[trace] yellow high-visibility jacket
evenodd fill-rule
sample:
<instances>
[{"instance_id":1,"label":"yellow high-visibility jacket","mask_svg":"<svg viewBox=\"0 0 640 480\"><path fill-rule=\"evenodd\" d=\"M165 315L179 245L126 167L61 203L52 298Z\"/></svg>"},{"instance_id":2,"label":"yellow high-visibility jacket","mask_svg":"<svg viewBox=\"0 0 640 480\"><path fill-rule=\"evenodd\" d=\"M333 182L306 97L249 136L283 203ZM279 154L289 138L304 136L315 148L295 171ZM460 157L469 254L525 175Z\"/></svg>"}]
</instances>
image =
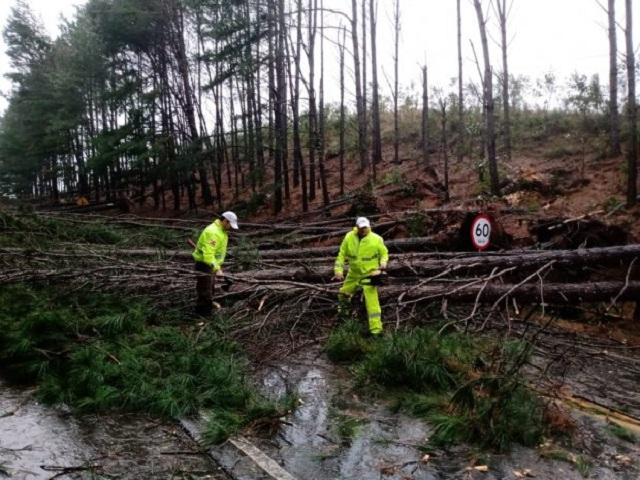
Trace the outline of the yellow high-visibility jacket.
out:
<instances>
[{"instance_id":1,"label":"yellow high-visibility jacket","mask_svg":"<svg viewBox=\"0 0 640 480\"><path fill-rule=\"evenodd\" d=\"M212 271L215 272L219 270L224 262L226 254L228 239L228 235L226 231L222 226L220 220L217 220L205 228L199 237L196 248L192 254L195 261L204 263L212 267Z\"/></svg>"},{"instance_id":2,"label":"yellow high-visibility jacket","mask_svg":"<svg viewBox=\"0 0 640 480\"><path fill-rule=\"evenodd\" d=\"M378 235L370 230L361 240L358 236L358 229L354 228L353 230L347 233L342 242L334 267L334 274L343 274L347 261L349 264L350 273L360 276L366 275L373 271L386 266L388 262L388 251L382 238Z\"/></svg>"}]
</instances>

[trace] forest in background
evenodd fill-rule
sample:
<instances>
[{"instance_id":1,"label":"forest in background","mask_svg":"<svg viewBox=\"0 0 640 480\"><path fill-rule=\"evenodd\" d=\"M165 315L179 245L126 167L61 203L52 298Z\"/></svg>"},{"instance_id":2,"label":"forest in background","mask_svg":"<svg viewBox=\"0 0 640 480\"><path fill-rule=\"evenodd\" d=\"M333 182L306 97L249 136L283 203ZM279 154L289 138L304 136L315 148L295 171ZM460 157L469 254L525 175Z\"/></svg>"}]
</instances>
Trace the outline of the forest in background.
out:
<instances>
[{"instance_id":1,"label":"forest in background","mask_svg":"<svg viewBox=\"0 0 640 480\"><path fill-rule=\"evenodd\" d=\"M213 206L222 210L244 201L250 205L269 201L276 215L293 196L300 199L300 210L307 211L312 203L327 205L353 183L345 172L355 171L373 183L379 181L378 167L385 152L395 166L410 158L420 167L441 169L444 194L448 198L449 157L465 158L492 195L499 195L506 177L502 165L534 143L564 136L573 138L578 155L618 156L626 144L627 205L637 202L635 70L630 0L625 1L626 25L616 23L615 0L609 0L602 19L609 21L610 67L609 84L577 72L563 80L548 72L538 79L509 75L507 22L511 3L504 0L474 0L482 42L473 74L462 75L462 57L449 89L429 85L427 65L421 67L422 83L417 89L401 88L397 65L400 27L400 0L394 1L395 77L385 79L392 92L388 98L380 95L377 52L377 3L372 0L345 2L345 11L325 10L322 0L89 0L55 40L48 37L26 3L18 2L3 30L13 70L7 74L14 86L0 124L0 190L6 195L74 203L80 198L92 203L122 199L167 210ZM340 101L325 102L325 69L336 62L340 72ZM501 60L489 58L488 36L501 39ZM499 31L488 31L488 17L498 18ZM620 53L616 42L622 30L627 52ZM338 159L339 164L328 171L326 162ZM458 47L463 33L458 15Z\"/></svg>"}]
</instances>

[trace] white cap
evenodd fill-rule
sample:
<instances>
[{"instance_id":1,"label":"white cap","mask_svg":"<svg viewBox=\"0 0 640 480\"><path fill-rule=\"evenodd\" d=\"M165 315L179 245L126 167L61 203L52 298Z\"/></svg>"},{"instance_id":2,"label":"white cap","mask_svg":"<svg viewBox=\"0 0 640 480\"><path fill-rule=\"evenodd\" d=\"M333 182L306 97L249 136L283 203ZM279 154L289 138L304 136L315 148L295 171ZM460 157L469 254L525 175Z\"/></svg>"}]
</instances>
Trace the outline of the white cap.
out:
<instances>
[{"instance_id":1,"label":"white cap","mask_svg":"<svg viewBox=\"0 0 640 480\"><path fill-rule=\"evenodd\" d=\"M368 219L365 217L358 217L356 221L356 226L359 228L363 228L365 227L369 228L370 227L370 223Z\"/></svg>"},{"instance_id":2,"label":"white cap","mask_svg":"<svg viewBox=\"0 0 640 480\"><path fill-rule=\"evenodd\" d=\"M230 224L233 229L238 229L237 217L236 214L230 211L229 211L222 213L222 217L230 222Z\"/></svg>"}]
</instances>

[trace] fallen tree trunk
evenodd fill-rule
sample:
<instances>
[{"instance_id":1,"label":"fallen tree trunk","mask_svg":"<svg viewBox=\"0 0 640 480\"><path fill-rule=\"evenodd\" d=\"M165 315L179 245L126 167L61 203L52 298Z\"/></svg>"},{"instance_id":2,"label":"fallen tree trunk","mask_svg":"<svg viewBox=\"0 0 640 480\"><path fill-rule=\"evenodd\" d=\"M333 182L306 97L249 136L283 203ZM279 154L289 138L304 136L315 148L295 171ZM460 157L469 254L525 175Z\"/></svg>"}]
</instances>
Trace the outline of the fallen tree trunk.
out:
<instances>
[{"instance_id":1,"label":"fallen tree trunk","mask_svg":"<svg viewBox=\"0 0 640 480\"><path fill-rule=\"evenodd\" d=\"M427 280L416 285L390 285L379 289L380 299L387 301L396 299L398 303L426 302L444 298L461 303L478 302L495 302L509 297L527 303L558 303L562 304L582 302L635 300L640 297L640 281L611 281L576 284L545 283L534 280L530 283L508 284L496 284L496 276L473 279L466 282L431 283ZM194 289L196 273L186 268L162 268L148 264L144 266L126 265L103 266L89 269L7 269L0 274L0 286L24 282L31 283L45 282L60 285L69 284L82 285L87 289L98 289L104 291L147 293L160 297L185 296ZM311 291L336 295L341 283L333 283L320 286L297 281L233 277L237 282L228 296L237 298L283 292L295 296Z\"/></svg>"},{"instance_id":2,"label":"fallen tree trunk","mask_svg":"<svg viewBox=\"0 0 640 480\"><path fill-rule=\"evenodd\" d=\"M259 253L261 259L276 258L309 258L333 255L337 255L339 247L337 243L335 246L327 247L272 250L261 250ZM442 241L441 236L433 235L435 236L410 238L385 241L386 245L390 253L402 253L412 251L419 251L423 249L433 248L439 245Z\"/></svg>"},{"instance_id":3,"label":"fallen tree trunk","mask_svg":"<svg viewBox=\"0 0 640 480\"><path fill-rule=\"evenodd\" d=\"M640 282L623 282L609 281L584 284L571 284L531 283L511 285L486 283L481 280L477 280L472 283L463 285L451 284L422 285L409 288L398 286L392 286L381 288L379 294L381 298L388 301L396 298L398 303L422 302L432 300L446 298L452 301L467 303L492 303L507 299L514 299L524 303L533 304L567 304L585 302L637 300L640 296Z\"/></svg>"},{"instance_id":4,"label":"fallen tree trunk","mask_svg":"<svg viewBox=\"0 0 640 480\"><path fill-rule=\"evenodd\" d=\"M593 266L597 265L628 264L634 259L640 257L640 245L572 250L538 251L530 251L526 255L520 254L496 256L478 255L470 255L452 260L447 259L443 260L439 259L398 262L390 271L398 273L417 274L425 275L447 271L466 274L484 272L494 269L517 268L518 272L539 267L553 261L554 267Z\"/></svg>"},{"instance_id":5,"label":"fallen tree trunk","mask_svg":"<svg viewBox=\"0 0 640 480\"><path fill-rule=\"evenodd\" d=\"M478 275L496 269L511 269L517 274L548 264L553 264L553 268L578 266L594 268L599 265L630 265L633 259L640 257L640 245L629 246L560 251L527 251L473 255L462 253L399 254L392 256L388 270L392 280L397 277L414 277L416 281L435 276L461 276ZM76 245L67 250L63 249L35 251L29 249L11 248L0 248L0 257L5 265L19 265L23 268L43 262L48 264L52 261L62 262L65 266L88 259L95 264L131 264L138 257L146 257L145 262L169 262L174 267L190 267L192 259L190 250L137 249L93 248L84 250L81 246ZM284 258L272 258L271 260L284 263L283 267L260 268L236 274L241 280L292 280L315 283L325 283L333 274L333 262L335 257L326 254L336 252L334 247L280 251ZM325 253L324 257L315 257L311 254ZM325 264L318 266L312 264L319 261ZM296 257L286 258L296 252Z\"/></svg>"},{"instance_id":6,"label":"fallen tree trunk","mask_svg":"<svg viewBox=\"0 0 640 480\"><path fill-rule=\"evenodd\" d=\"M578 266L594 268L599 265L609 265L618 264L624 266L629 265L633 259L640 257L640 245L629 246L587 249L568 251L538 251L520 252L516 254L486 255L457 254L440 259L420 260L419 257L403 256L396 261L392 256L388 268L391 282L397 277L410 276L418 280L434 276L460 276L477 275L497 269L501 270L510 269L519 274L551 263L553 268ZM267 280L283 279L310 282L321 282L333 276L333 257L325 257L326 266L312 267L309 263L287 268L266 270L262 269L248 271L237 275L241 278Z\"/></svg>"}]
</instances>

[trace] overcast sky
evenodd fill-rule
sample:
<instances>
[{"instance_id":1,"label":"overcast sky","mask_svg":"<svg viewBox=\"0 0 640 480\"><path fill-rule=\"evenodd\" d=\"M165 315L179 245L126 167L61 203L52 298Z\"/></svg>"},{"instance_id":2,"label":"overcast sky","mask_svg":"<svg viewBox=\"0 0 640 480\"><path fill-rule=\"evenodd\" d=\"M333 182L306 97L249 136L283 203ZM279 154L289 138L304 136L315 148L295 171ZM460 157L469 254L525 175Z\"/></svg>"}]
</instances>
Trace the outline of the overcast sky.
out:
<instances>
[{"instance_id":1,"label":"overcast sky","mask_svg":"<svg viewBox=\"0 0 640 480\"><path fill-rule=\"evenodd\" d=\"M608 46L606 13L596 0L512 0L513 6L508 19L509 45L509 68L511 74L540 78L546 72L553 71L559 79L565 79L574 72L590 75L598 73L603 84L608 84ZM404 86L420 82L420 67L426 60L429 70L429 84L447 88L451 78L457 76L456 0L400 0L401 14L400 78ZM384 73L391 81L393 73L393 33L392 18L393 0L378 0L380 7L378 22L379 63L381 88L388 88ZM479 57L481 53L476 14L471 0L462 0L464 76L477 82L478 74L473 60L472 41ZM27 0L33 9L41 18L52 36L56 35L60 14L72 19L75 5L83 4L85 0ZM0 23L4 27L14 0L0 0ZM0 72L5 73L8 67L4 43L0 41ZM495 15L490 11L488 28L495 40L499 39ZM351 3L346 0L325 0L325 7L342 8ZM624 0L617 0L616 5L618 23L624 25ZM492 62L498 71L501 61L495 42L491 51ZM640 2L636 1L633 6L634 24L640 25ZM336 72L332 67L326 82L330 87L337 84ZM327 46L325 65L336 64L331 58L335 53L332 47ZM624 52L625 44L624 33L618 30L618 50ZM640 38L640 27L636 27L633 42L637 45ZM3 78L0 82L0 91L6 92L9 85ZM4 110L7 101L0 99L0 111Z\"/></svg>"}]
</instances>

